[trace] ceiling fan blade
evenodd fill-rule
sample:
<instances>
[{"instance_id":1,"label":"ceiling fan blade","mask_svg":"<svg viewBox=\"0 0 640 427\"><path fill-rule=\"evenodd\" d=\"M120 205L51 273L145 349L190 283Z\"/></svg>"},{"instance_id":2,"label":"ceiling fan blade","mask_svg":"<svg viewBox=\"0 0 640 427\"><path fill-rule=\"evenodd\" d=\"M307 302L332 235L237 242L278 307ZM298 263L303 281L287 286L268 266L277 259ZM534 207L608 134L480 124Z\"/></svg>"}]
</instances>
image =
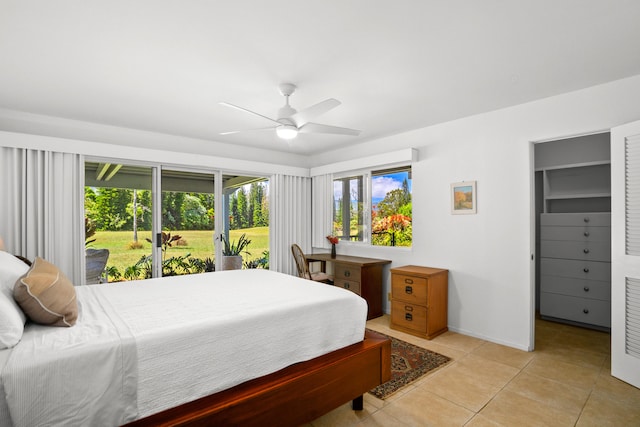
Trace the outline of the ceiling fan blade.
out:
<instances>
[{"instance_id":1,"label":"ceiling fan blade","mask_svg":"<svg viewBox=\"0 0 640 427\"><path fill-rule=\"evenodd\" d=\"M276 128L278 126L268 126L270 127L266 127L250 129L234 131L221 132L219 135L227 135L241 133L254 131L267 130L271 130Z\"/></svg>"},{"instance_id":2,"label":"ceiling fan blade","mask_svg":"<svg viewBox=\"0 0 640 427\"><path fill-rule=\"evenodd\" d=\"M304 133L324 133L345 135L358 136L361 131L359 130L333 126L321 124L313 123L308 123L299 128L299 132Z\"/></svg>"},{"instance_id":3,"label":"ceiling fan blade","mask_svg":"<svg viewBox=\"0 0 640 427\"><path fill-rule=\"evenodd\" d=\"M223 102L221 102L218 104L228 107L236 109L240 111L255 115L273 122L280 124L277 120L268 117L255 112L229 103Z\"/></svg>"},{"instance_id":4,"label":"ceiling fan blade","mask_svg":"<svg viewBox=\"0 0 640 427\"><path fill-rule=\"evenodd\" d=\"M298 112L289 118L296 124L297 128L303 126L318 116L325 113L341 104L341 102L335 99L330 98Z\"/></svg>"}]
</instances>

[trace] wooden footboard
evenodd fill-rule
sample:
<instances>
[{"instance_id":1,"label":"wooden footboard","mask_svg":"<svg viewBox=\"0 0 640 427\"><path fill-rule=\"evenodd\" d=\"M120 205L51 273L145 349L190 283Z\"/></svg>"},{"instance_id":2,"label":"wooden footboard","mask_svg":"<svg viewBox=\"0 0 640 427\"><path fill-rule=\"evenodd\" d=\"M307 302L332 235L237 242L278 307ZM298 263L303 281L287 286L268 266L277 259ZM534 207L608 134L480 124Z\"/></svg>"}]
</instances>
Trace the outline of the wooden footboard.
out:
<instances>
[{"instance_id":1,"label":"wooden footboard","mask_svg":"<svg viewBox=\"0 0 640 427\"><path fill-rule=\"evenodd\" d=\"M369 390L389 380L391 375L391 364L390 341L382 336L367 332L364 341L308 361L293 365L275 373L249 381L227 390L184 404L136 421L127 425L134 426L194 426L211 425L228 426L232 425L253 426L296 426L310 421L351 400L357 399Z\"/></svg>"}]
</instances>

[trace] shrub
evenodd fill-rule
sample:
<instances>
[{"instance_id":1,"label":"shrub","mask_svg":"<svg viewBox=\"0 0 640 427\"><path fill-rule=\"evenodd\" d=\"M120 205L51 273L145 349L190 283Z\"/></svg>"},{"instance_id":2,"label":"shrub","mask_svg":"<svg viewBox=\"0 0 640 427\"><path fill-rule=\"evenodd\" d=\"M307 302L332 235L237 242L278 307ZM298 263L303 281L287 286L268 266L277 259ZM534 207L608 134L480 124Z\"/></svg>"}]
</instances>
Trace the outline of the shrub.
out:
<instances>
[{"instance_id":1,"label":"shrub","mask_svg":"<svg viewBox=\"0 0 640 427\"><path fill-rule=\"evenodd\" d=\"M144 246L143 242L139 241L131 241L131 242L127 244L127 249L131 250L142 249L144 248Z\"/></svg>"}]
</instances>

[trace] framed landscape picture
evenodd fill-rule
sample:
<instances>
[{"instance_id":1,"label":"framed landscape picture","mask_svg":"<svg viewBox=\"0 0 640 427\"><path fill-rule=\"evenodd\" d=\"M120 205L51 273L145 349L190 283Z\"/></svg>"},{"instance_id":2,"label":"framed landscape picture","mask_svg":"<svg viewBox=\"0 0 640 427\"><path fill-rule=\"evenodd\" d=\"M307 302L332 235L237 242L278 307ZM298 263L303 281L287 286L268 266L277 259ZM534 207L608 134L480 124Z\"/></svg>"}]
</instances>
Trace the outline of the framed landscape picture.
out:
<instances>
[{"instance_id":1,"label":"framed landscape picture","mask_svg":"<svg viewBox=\"0 0 640 427\"><path fill-rule=\"evenodd\" d=\"M477 210L476 208L477 204L476 189L476 181L467 181L465 182L460 182L451 184L451 192L452 214L475 214Z\"/></svg>"}]
</instances>

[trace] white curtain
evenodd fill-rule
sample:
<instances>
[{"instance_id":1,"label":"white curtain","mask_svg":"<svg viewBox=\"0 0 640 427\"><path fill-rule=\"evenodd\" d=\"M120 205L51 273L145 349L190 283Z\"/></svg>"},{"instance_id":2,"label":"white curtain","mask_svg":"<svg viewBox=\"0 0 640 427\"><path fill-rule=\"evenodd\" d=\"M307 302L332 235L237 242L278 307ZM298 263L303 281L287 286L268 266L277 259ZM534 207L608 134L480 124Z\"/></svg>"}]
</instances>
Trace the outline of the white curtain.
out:
<instances>
[{"instance_id":1,"label":"white curtain","mask_svg":"<svg viewBox=\"0 0 640 427\"><path fill-rule=\"evenodd\" d=\"M312 176L312 246L315 248L330 248L330 245L325 236L332 234L333 204L333 177L331 174Z\"/></svg>"},{"instance_id":2,"label":"white curtain","mask_svg":"<svg viewBox=\"0 0 640 427\"><path fill-rule=\"evenodd\" d=\"M296 243L306 252L311 250L311 179L307 177L292 176L276 174L271 177L270 184L270 269L289 274L296 274L295 266L291 251L291 244Z\"/></svg>"},{"instance_id":3,"label":"white curtain","mask_svg":"<svg viewBox=\"0 0 640 427\"><path fill-rule=\"evenodd\" d=\"M84 222L83 218L84 180L83 160L82 155L7 147L0 147L0 192L3 200L0 204L0 233L3 237L7 251L23 256L31 260L38 256L48 260L60 268L74 284L84 283Z\"/></svg>"}]
</instances>

